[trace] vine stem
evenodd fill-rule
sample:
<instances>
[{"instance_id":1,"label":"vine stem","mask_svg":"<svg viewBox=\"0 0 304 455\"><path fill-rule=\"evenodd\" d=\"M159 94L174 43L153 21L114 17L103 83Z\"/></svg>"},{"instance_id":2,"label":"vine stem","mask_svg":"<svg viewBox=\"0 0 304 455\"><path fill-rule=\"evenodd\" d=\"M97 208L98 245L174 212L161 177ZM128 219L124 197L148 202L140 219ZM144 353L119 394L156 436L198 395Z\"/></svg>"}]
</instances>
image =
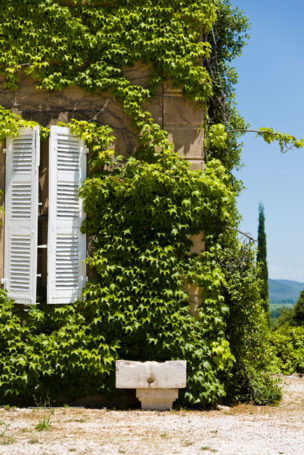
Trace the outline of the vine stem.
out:
<instances>
[{"instance_id":1,"label":"vine stem","mask_svg":"<svg viewBox=\"0 0 304 455\"><path fill-rule=\"evenodd\" d=\"M234 129L226 131L228 135L228 133L238 132L242 132L247 133L245 132L252 133L261 134L261 135L265 134L269 134L275 136L279 135L278 134L277 132L263 131L258 130L244 129ZM290 137L294 140L296 140L296 138L294 136Z\"/></svg>"},{"instance_id":2,"label":"vine stem","mask_svg":"<svg viewBox=\"0 0 304 455\"><path fill-rule=\"evenodd\" d=\"M256 240L251 236L249 234L239 230L238 229L227 226L226 227L227 229L232 230L239 233L240 234L246 237L250 240L256 243L257 243L257 240Z\"/></svg>"}]
</instances>

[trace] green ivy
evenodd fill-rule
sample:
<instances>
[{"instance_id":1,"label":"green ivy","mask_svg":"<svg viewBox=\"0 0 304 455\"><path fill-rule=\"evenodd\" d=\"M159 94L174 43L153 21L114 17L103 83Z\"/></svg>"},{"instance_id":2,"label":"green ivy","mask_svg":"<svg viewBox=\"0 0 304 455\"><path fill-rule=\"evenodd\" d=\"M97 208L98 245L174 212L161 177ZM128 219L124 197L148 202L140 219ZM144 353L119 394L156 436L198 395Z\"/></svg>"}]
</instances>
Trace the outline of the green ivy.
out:
<instances>
[{"instance_id":1,"label":"green ivy","mask_svg":"<svg viewBox=\"0 0 304 455\"><path fill-rule=\"evenodd\" d=\"M8 137L18 137L18 127L25 127L32 128L38 124L37 122L25 120L20 116L14 113L0 105L0 141L2 141ZM50 131L46 128L40 126L40 130L41 136L44 140L48 135Z\"/></svg>"},{"instance_id":2,"label":"green ivy","mask_svg":"<svg viewBox=\"0 0 304 455\"><path fill-rule=\"evenodd\" d=\"M113 390L114 361L119 358L130 358L134 360L147 360L186 359L188 363L188 386L182 398L185 403L211 407L225 396L225 384L222 379L223 374L228 375L235 361L225 334L226 318L229 311L224 299L222 286L225 276L221 267L212 261L209 252L203 252L201 256L189 254L190 234L204 230L206 236L217 226L229 225L232 220L229 204L233 205L234 199L224 168L218 161L211 162L205 172L191 171L187 162L169 150L158 157L158 161L152 164L131 158L122 166L120 160L105 161L100 150L95 150L99 157L93 166L91 174L83 184L80 193L84 200L87 218L82 228L90 235L92 250L88 262L95 275L88 283L78 304L60 307L32 308L27 315L12 316L12 302L5 302L2 308L2 328L12 325L11 341L18 335L20 339L11 349L6 348L7 338L3 333L3 342L0 391L5 396L18 395L27 400L32 394L46 400L46 392L52 400L64 392L69 398L79 394L99 392L107 393ZM203 303L198 312L198 320L189 314L189 295L185 291L185 281L196 284L203 289ZM74 123L74 128L83 127L83 122ZM9 375L5 375L5 368L9 368ZM14 359L18 359L16 368Z\"/></svg>"},{"instance_id":3,"label":"green ivy","mask_svg":"<svg viewBox=\"0 0 304 455\"><path fill-rule=\"evenodd\" d=\"M211 80L207 69L198 62L209 56L211 48L209 42L198 39L210 29L215 19L215 3L209 0L183 1L156 1L129 0L113 1L110 5L106 2L69 2L50 0L26 0L17 3L13 0L8 0L2 7L0 13L1 34L0 45L0 73L4 78L4 86L14 90L18 85L18 77L22 72L36 80L37 86L49 90L60 90L66 86L75 85L90 91L110 91L121 104L127 115L131 117L134 127L141 132L138 136L140 146L152 151L157 147L167 147L167 134L154 122L150 113L142 110L142 105L145 100L152 96L160 82L169 79L190 98L205 106L211 93ZM131 84L124 76L123 67L133 65L137 62L151 63L153 68L147 88Z\"/></svg>"},{"instance_id":4,"label":"green ivy","mask_svg":"<svg viewBox=\"0 0 304 455\"><path fill-rule=\"evenodd\" d=\"M214 406L225 397L252 400L259 403L274 403L278 397L277 389L269 380L269 372L258 375L265 368L268 346L266 342L256 269L250 250L244 260L235 230L239 219L235 199L240 187L231 174L232 168L239 163L238 132L227 134L231 129L241 131L246 125L234 108L233 100L236 77L230 66L231 59L239 54L246 38L247 20L225 0L86 0L6 0L0 8L0 76L6 88L17 90L20 74L32 77L39 89L56 90L75 85L89 92L111 93L131 119L138 138L136 152L129 160L113 154L112 145L115 139L109 126L73 120L68 125L73 133L84 140L89 148L89 176L79 190L88 216L81 229L88 234L90 245L89 266L93 274L84 290L82 299L74 305L33 307L26 313L15 308L4 291L0 291L0 391L4 401L16 399L22 402L51 399L63 400L98 392L113 393L115 360L119 358L138 360L187 359L188 385L181 398L185 404ZM207 164L204 172L190 170L189 165L174 153L167 134L143 108L144 102L153 96L163 81L169 81L206 112L206 123L201 127L210 129L206 138ZM18 134L18 127L35 125L0 107L0 139ZM147 88L133 84L124 76L124 69L138 62L152 66ZM198 286L202 293L202 303L195 318L189 313L189 297L185 290L188 283ZM189 253L191 235L203 232L207 249L199 255ZM266 138L273 137L268 130Z\"/></svg>"}]
</instances>

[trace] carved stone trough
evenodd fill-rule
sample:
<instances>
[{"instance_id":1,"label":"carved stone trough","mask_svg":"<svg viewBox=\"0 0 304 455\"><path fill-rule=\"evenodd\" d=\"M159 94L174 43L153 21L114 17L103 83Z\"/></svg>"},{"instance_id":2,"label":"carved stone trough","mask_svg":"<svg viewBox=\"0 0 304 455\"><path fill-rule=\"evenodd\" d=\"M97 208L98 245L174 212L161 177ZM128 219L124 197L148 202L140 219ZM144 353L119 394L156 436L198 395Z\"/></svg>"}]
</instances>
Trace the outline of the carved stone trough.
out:
<instances>
[{"instance_id":1,"label":"carved stone trough","mask_svg":"<svg viewBox=\"0 0 304 455\"><path fill-rule=\"evenodd\" d=\"M140 401L142 410L167 410L172 408L173 403L178 397L178 388L186 388L186 361L182 360L160 362L152 361L143 362L122 360L116 361L116 388L129 389L136 389L136 396Z\"/></svg>"}]
</instances>

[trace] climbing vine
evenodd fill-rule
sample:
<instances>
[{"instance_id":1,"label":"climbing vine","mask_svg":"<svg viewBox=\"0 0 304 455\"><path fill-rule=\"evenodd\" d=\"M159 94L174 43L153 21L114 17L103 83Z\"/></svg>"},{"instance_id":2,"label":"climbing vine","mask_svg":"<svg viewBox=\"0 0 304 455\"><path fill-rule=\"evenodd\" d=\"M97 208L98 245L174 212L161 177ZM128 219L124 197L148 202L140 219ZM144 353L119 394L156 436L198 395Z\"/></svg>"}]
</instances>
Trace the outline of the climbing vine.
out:
<instances>
[{"instance_id":1,"label":"climbing vine","mask_svg":"<svg viewBox=\"0 0 304 455\"><path fill-rule=\"evenodd\" d=\"M24 119L20 116L7 109L0 105L0 141L2 141L8 137L18 137L18 128L23 127L33 128L33 127L38 125L38 123L34 121L29 121ZM44 140L49 134L49 129L39 125L40 129L41 136Z\"/></svg>"},{"instance_id":2,"label":"climbing vine","mask_svg":"<svg viewBox=\"0 0 304 455\"><path fill-rule=\"evenodd\" d=\"M215 3L209 0L191 1L161 1L157 2L137 0L106 2L69 2L49 0L26 0L16 5L16 1L10 0L3 5L0 12L1 40L0 74L4 77L4 86L15 90L18 85L18 77L21 72L35 79L38 87L50 90L59 90L70 85L76 85L88 91L97 91L104 92L110 90L115 98L120 101L124 110L131 118L134 126L140 133L138 137L139 145L152 152L156 147L167 147L166 134L153 120L151 114L142 110L142 103L152 95L161 81L170 79L175 86L180 86L188 97L206 106L208 98L211 93L211 81L208 71L198 62L210 54L210 43L199 40L203 32L209 31L215 19ZM153 64L148 86L144 88L130 83L124 75L123 67L133 65L139 61Z\"/></svg>"},{"instance_id":3,"label":"climbing vine","mask_svg":"<svg viewBox=\"0 0 304 455\"><path fill-rule=\"evenodd\" d=\"M59 90L75 85L89 92L111 93L131 119L137 135L136 153L128 159L113 154L112 145L115 140L110 126L73 119L68 125L72 133L86 141L90 151L90 174L80 190L88 217L81 228L90 236L90 252L88 262L93 274L84 290L82 299L75 305L31 308L27 314L14 312L12 302L1 292L0 321L0 345L1 349L0 386L2 396L27 401L34 397L57 399L60 392L70 398L89 393L113 393L114 361L120 357L136 360L185 358L188 363L188 385L182 399L188 405L213 406L228 395L229 400L237 391L240 399L252 399L259 403L276 401L279 393L267 376L267 397L263 399L260 371L269 368L262 352L267 353L255 266L249 247L242 249L235 233L238 219L234 200L240 186L231 175L232 168L239 163L240 147L236 140L246 126L233 105L235 76L228 63L240 52L246 38L247 20L225 0L78 0L5 0L0 7L0 75L3 86L16 91L22 74L32 78L40 89ZM206 140L207 162L205 172L191 170L186 162L174 153L167 134L142 107L164 81L169 81L204 110L206 119L202 127L210 129ZM35 125L0 107L0 138L17 135L18 127ZM125 77L124 69L139 61L152 67L146 87L133 84ZM202 292L202 302L195 317L190 314L187 284L197 286ZM191 236L203 232L206 248L201 254L190 254ZM233 326L247 328L246 333L239 329L236 336L229 327ZM268 129L264 137L269 141L276 137Z\"/></svg>"}]
</instances>

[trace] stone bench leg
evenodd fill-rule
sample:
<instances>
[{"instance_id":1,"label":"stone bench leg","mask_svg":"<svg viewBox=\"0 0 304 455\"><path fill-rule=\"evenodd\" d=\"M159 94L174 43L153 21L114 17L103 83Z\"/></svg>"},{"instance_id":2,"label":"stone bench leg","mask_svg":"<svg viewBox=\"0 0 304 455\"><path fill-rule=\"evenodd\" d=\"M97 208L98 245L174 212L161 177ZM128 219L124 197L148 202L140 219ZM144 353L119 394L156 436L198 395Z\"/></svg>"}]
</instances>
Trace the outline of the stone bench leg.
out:
<instances>
[{"instance_id":1,"label":"stone bench leg","mask_svg":"<svg viewBox=\"0 0 304 455\"><path fill-rule=\"evenodd\" d=\"M178 397L178 388L173 389L153 388L136 388L136 396L140 401L142 410L168 410L172 408L174 402Z\"/></svg>"}]
</instances>

